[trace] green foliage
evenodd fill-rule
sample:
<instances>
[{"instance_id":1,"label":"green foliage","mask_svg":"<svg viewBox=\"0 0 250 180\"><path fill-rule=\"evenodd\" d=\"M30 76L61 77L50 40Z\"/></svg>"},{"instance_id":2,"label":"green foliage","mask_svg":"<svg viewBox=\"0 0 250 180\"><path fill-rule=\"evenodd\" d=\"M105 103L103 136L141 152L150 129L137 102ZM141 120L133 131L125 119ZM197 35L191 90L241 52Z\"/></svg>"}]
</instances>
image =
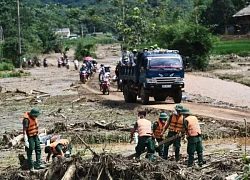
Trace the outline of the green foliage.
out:
<instances>
[{"instance_id":1,"label":"green foliage","mask_svg":"<svg viewBox=\"0 0 250 180\"><path fill-rule=\"evenodd\" d=\"M21 73L19 72L9 72L7 73L0 73L0 77L3 78L16 77L20 77L21 75Z\"/></svg>"},{"instance_id":2,"label":"green foliage","mask_svg":"<svg viewBox=\"0 0 250 180\"><path fill-rule=\"evenodd\" d=\"M195 68L204 70L208 64L209 58L208 58L210 50L212 49L213 40L212 36L206 28L200 25L196 24L191 24L193 23L187 24L183 21L179 21L178 23L168 26L163 26L161 27L157 36L157 39L162 47L170 49L177 49L179 50L181 55L191 57L192 63L192 64Z\"/></svg>"},{"instance_id":3,"label":"green foliage","mask_svg":"<svg viewBox=\"0 0 250 180\"><path fill-rule=\"evenodd\" d=\"M82 41L83 42L79 42L76 47L75 52L75 58L79 60L82 60L84 57L89 56L96 57L96 55L94 53L96 49L96 45L94 43L90 43Z\"/></svg>"},{"instance_id":4,"label":"green foliage","mask_svg":"<svg viewBox=\"0 0 250 180\"><path fill-rule=\"evenodd\" d=\"M12 63L9 63L4 62L0 63L0 71L9 71L14 69L14 67Z\"/></svg>"},{"instance_id":5,"label":"green foliage","mask_svg":"<svg viewBox=\"0 0 250 180\"><path fill-rule=\"evenodd\" d=\"M231 40L229 41L217 41L213 44L213 48L211 52L213 54L219 55L232 54L236 54L244 57L249 55L250 53L250 40Z\"/></svg>"}]
</instances>

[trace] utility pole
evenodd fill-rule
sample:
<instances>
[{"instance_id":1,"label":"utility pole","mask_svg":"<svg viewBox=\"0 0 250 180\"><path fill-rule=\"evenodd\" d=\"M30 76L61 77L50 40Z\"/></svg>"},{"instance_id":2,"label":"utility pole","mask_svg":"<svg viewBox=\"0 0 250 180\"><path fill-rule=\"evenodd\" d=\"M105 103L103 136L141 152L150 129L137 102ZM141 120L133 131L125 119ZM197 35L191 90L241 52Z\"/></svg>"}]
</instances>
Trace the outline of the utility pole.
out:
<instances>
[{"instance_id":1,"label":"utility pole","mask_svg":"<svg viewBox=\"0 0 250 180\"><path fill-rule=\"evenodd\" d=\"M122 0L122 22L123 26L122 24L123 28L123 32L122 37L123 35L122 39L122 43L124 46L124 39L125 41L124 35L125 21L125 0Z\"/></svg>"},{"instance_id":2,"label":"utility pole","mask_svg":"<svg viewBox=\"0 0 250 180\"><path fill-rule=\"evenodd\" d=\"M17 9L18 23L18 55L20 68L22 68L22 64L21 49L21 35L20 20L20 11L19 4L19 0L17 0Z\"/></svg>"},{"instance_id":3,"label":"utility pole","mask_svg":"<svg viewBox=\"0 0 250 180\"><path fill-rule=\"evenodd\" d=\"M2 41L4 40L3 36L4 38L3 33L3 29L1 25L0 27L0 64L2 61Z\"/></svg>"}]
</instances>

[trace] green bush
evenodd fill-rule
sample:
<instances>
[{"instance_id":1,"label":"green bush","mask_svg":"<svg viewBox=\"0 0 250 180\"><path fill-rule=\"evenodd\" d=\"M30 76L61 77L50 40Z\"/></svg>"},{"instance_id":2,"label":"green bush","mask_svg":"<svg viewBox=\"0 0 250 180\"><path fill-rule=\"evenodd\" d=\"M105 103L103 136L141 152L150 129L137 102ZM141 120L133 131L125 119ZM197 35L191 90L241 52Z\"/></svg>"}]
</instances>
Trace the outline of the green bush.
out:
<instances>
[{"instance_id":1,"label":"green bush","mask_svg":"<svg viewBox=\"0 0 250 180\"><path fill-rule=\"evenodd\" d=\"M9 71L13 69L14 67L12 63L9 63L4 62L0 63L0 71Z\"/></svg>"},{"instance_id":2,"label":"green bush","mask_svg":"<svg viewBox=\"0 0 250 180\"><path fill-rule=\"evenodd\" d=\"M3 78L16 77L21 77L21 73L19 72L11 72L7 73L0 73L0 77Z\"/></svg>"},{"instance_id":3,"label":"green bush","mask_svg":"<svg viewBox=\"0 0 250 180\"><path fill-rule=\"evenodd\" d=\"M192 58L193 60L192 64L196 69L200 69L204 70L208 64L209 62L209 54L212 48L213 43L214 39L208 29L200 25L191 23L185 23L184 21L180 21L175 24L168 26L162 26L159 28L159 32L157 35L157 39L161 47L171 49L175 49L179 50L180 54L184 56L188 56Z\"/></svg>"}]
</instances>

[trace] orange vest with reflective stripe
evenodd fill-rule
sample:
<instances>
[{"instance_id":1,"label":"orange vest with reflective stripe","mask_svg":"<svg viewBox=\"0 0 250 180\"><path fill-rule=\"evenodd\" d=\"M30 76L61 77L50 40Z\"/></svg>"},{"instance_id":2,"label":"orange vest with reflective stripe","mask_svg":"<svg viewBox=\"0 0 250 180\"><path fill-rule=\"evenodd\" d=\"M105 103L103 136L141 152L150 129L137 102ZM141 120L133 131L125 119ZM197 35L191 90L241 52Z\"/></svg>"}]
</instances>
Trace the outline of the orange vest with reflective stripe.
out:
<instances>
[{"instance_id":1,"label":"orange vest with reflective stripe","mask_svg":"<svg viewBox=\"0 0 250 180\"><path fill-rule=\"evenodd\" d=\"M24 119L28 119L29 121L29 125L27 131L27 135L30 137L34 136L38 134L38 123L37 118L34 120L29 117L29 112L26 112L24 115L22 124L23 122L24 124Z\"/></svg>"},{"instance_id":2,"label":"orange vest with reflective stripe","mask_svg":"<svg viewBox=\"0 0 250 180\"><path fill-rule=\"evenodd\" d=\"M175 132L180 132L184 131L183 120L183 115L181 115L177 120L177 116L176 115L172 115L171 121L169 127L170 131Z\"/></svg>"},{"instance_id":3,"label":"orange vest with reflective stripe","mask_svg":"<svg viewBox=\"0 0 250 180\"><path fill-rule=\"evenodd\" d=\"M185 118L188 122L188 135L191 136L197 136L202 133L201 132L200 126L198 122L198 119L194 116L189 116Z\"/></svg>"},{"instance_id":4,"label":"orange vest with reflective stripe","mask_svg":"<svg viewBox=\"0 0 250 180\"><path fill-rule=\"evenodd\" d=\"M50 144L50 146L52 149L53 154L56 155L60 154L60 152L56 151L56 146L58 145L62 145L62 148L63 152L67 152L66 151L68 147L69 141L66 139L61 139L59 140L54 142Z\"/></svg>"},{"instance_id":5,"label":"orange vest with reflective stripe","mask_svg":"<svg viewBox=\"0 0 250 180\"><path fill-rule=\"evenodd\" d=\"M138 133L139 137L146 136L152 136L151 122L149 120L145 119L140 119L137 121L138 125Z\"/></svg>"},{"instance_id":6,"label":"orange vest with reflective stripe","mask_svg":"<svg viewBox=\"0 0 250 180\"><path fill-rule=\"evenodd\" d=\"M155 138L161 139L165 139L166 133L165 131L164 133L161 138L161 136L160 136L162 131L163 131L164 126L165 128L166 123L162 123L158 118L156 121L158 124L158 126L154 131Z\"/></svg>"}]
</instances>

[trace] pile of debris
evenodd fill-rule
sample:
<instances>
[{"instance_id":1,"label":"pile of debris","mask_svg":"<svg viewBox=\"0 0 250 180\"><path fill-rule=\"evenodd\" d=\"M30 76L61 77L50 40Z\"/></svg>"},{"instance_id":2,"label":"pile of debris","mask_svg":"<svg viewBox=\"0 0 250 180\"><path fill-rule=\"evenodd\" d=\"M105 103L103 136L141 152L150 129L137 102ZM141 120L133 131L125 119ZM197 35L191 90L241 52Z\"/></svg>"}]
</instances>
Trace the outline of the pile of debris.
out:
<instances>
[{"instance_id":1,"label":"pile of debris","mask_svg":"<svg viewBox=\"0 0 250 180\"><path fill-rule=\"evenodd\" d=\"M173 161L166 161L157 156L155 162L151 162L147 159L133 159L131 160L119 154L104 153L100 154L94 154L93 159L83 159L79 154L75 155L68 159L60 156L55 157L51 165L47 169L36 171L29 174L27 170L13 169L5 169L0 175L0 179L40 179L44 180L57 179L67 180L80 179L87 179L91 180L108 179L106 180L117 179L127 180L138 179L142 180L151 179L159 179L163 180L168 179L168 180L175 179L181 180L196 179L208 180L223 179L230 179L231 176L238 177L243 175L241 174L236 174L243 170L241 169L245 166L236 159L232 159L230 158L225 161L220 161L212 162L202 168L189 168L183 163L173 163Z\"/></svg>"}]
</instances>

